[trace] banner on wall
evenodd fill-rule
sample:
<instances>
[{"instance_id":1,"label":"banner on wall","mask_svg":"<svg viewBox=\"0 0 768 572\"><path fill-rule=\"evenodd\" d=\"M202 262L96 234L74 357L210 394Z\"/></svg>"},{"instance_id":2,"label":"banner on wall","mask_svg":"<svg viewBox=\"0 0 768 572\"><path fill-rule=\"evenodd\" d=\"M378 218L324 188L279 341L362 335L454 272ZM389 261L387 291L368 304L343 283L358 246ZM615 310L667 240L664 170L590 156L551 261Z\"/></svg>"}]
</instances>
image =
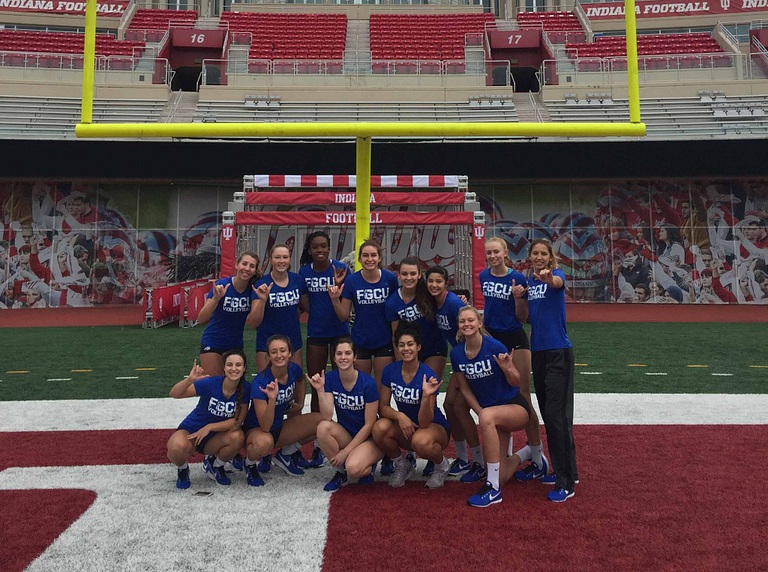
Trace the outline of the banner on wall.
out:
<instances>
[{"instance_id":1,"label":"banner on wall","mask_svg":"<svg viewBox=\"0 0 768 572\"><path fill-rule=\"evenodd\" d=\"M671 0L639 0L635 7L636 18L643 18L718 15L768 11L768 0L710 0L695 2L679 2ZM623 2L581 4L589 20L625 19L625 6Z\"/></svg>"},{"instance_id":2,"label":"banner on wall","mask_svg":"<svg viewBox=\"0 0 768 572\"><path fill-rule=\"evenodd\" d=\"M0 0L0 11L9 12L30 12L54 14L85 15L86 3L81 1L51 0ZM129 1L117 0L103 0L97 3L97 15L103 17L121 17L129 4Z\"/></svg>"}]
</instances>

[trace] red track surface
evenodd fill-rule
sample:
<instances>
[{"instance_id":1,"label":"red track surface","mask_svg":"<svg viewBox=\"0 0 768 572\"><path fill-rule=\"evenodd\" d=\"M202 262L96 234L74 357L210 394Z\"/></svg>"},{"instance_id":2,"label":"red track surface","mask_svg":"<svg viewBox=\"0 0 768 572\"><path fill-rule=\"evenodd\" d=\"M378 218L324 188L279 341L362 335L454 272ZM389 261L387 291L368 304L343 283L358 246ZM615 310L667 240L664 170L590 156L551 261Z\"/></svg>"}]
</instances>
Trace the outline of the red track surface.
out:
<instances>
[{"instance_id":1,"label":"red track surface","mask_svg":"<svg viewBox=\"0 0 768 572\"><path fill-rule=\"evenodd\" d=\"M443 571L457 568L507 571L525 565L538 569L595 572L623 570L766 570L763 537L768 527L768 484L763 476L768 473L768 427L762 425L730 426L576 426L580 480L575 498L557 506L543 500L549 488L539 483L508 483L504 488L504 502L485 509L472 509L464 503L478 486L451 482L439 491L427 491L416 481L394 491L381 482L371 487L348 486L332 496L323 572L381 569L382 562L421 571ZM139 431L77 431L49 433L0 433L1 466L67 466L75 464L165 463L165 444L171 430L143 430ZM13 545L14 562L28 562L39 553L40 547L18 542L29 530L14 510L3 510L7 516L0 524L3 547ZM45 535L49 543L91 503L52 501L54 507L73 504L75 514L57 510L47 512L55 516L43 525L55 532ZM24 504L41 495L41 491L23 497ZM516 443L524 442L524 434L516 434ZM5 508L7 498L5 491L0 498Z\"/></svg>"}]
</instances>

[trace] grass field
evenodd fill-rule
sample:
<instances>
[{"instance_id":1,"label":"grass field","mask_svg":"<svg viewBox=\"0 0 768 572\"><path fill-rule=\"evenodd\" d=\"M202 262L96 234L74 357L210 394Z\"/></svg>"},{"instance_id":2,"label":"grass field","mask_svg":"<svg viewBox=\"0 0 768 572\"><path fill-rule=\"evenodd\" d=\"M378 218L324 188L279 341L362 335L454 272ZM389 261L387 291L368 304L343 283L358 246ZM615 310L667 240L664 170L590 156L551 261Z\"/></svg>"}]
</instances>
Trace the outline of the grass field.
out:
<instances>
[{"instance_id":1,"label":"grass field","mask_svg":"<svg viewBox=\"0 0 768 572\"><path fill-rule=\"evenodd\" d=\"M569 334L576 350L576 392L687 393L768 393L768 353L765 348L765 324L575 323L569 325ZM202 327L187 329L169 326L156 330L144 330L139 327L91 327L13 328L1 329L4 350L0 358L0 400L129 398L134 397L165 397L173 383L185 376L197 354ZM255 330L246 330L245 348L255 348Z\"/></svg>"}]
</instances>

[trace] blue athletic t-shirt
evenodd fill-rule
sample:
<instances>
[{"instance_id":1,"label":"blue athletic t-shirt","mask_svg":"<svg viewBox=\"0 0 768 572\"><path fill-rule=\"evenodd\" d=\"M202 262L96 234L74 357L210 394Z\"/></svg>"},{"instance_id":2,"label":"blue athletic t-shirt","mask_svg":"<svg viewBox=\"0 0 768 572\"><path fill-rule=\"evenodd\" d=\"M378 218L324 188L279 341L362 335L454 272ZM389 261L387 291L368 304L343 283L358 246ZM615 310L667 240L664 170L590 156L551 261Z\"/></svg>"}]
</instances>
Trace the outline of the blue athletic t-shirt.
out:
<instances>
[{"instance_id":1,"label":"blue athletic t-shirt","mask_svg":"<svg viewBox=\"0 0 768 572\"><path fill-rule=\"evenodd\" d=\"M357 346L362 348L373 349L381 347L391 343L392 339L391 327L385 316L385 307L387 299L398 287L398 281L395 274L385 269L380 269L380 279L375 283L369 283L362 276L362 270L354 273L346 278L342 294L343 298L352 300L352 304L355 312L355 319L351 333L352 339Z\"/></svg>"},{"instance_id":2,"label":"blue athletic t-shirt","mask_svg":"<svg viewBox=\"0 0 768 572\"><path fill-rule=\"evenodd\" d=\"M375 402L380 398L375 379L362 371L357 370L358 379L351 391L347 391L342 384L338 370L331 370L325 374L325 393L333 393L336 414L338 423L343 427L354 437L362 428L365 424L365 404Z\"/></svg>"},{"instance_id":3,"label":"blue athletic t-shirt","mask_svg":"<svg viewBox=\"0 0 768 572\"><path fill-rule=\"evenodd\" d=\"M552 273L563 280L563 288L557 289L551 287L547 284L538 280L532 275L528 280L528 287L527 294L531 327L531 333L530 342L532 351L541 351L568 348L572 345L567 335L566 324L565 285L565 276L563 270L555 269Z\"/></svg>"},{"instance_id":4,"label":"blue athletic t-shirt","mask_svg":"<svg viewBox=\"0 0 768 572\"><path fill-rule=\"evenodd\" d=\"M183 421L179 427L192 433L209 424L223 421L233 417L237 406L237 390L228 398L223 395L223 384L224 376L212 376L194 382L195 391L199 397L196 407ZM249 381L244 381L242 400L243 407L248 407L251 391L251 385Z\"/></svg>"},{"instance_id":5,"label":"blue athletic t-shirt","mask_svg":"<svg viewBox=\"0 0 768 572\"><path fill-rule=\"evenodd\" d=\"M243 293L238 292L232 281L232 276L217 280L216 284L226 287L225 294L216 306L203 334L201 343L206 347L226 350L244 346L243 332L246 321L251 309L252 301L259 299L255 292L249 285ZM206 298L213 299L213 287Z\"/></svg>"},{"instance_id":6,"label":"blue athletic t-shirt","mask_svg":"<svg viewBox=\"0 0 768 572\"><path fill-rule=\"evenodd\" d=\"M502 332L506 333L513 332L522 327L515 314L515 299L512 292L513 282L524 287L527 283L525 276L520 272L511 270L503 277L494 276L489 268L480 273L479 278L485 303L483 319L484 325L495 332Z\"/></svg>"},{"instance_id":7,"label":"blue athletic t-shirt","mask_svg":"<svg viewBox=\"0 0 768 572\"><path fill-rule=\"evenodd\" d=\"M282 426L286 410L292 404L296 382L303 379L303 371L300 365L293 362L289 362L288 369L288 382L284 385L278 382L278 394L276 400L274 418L273 423L269 430L274 430ZM267 401L267 397L263 389L275 379L270 367L264 371L259 373L254 379L252 383L251 394L251 399ZM249 429L260 426L254 407L250 407L244 425Z\"/></svg>"},{"instance_id":8,"label":"blue athletic t-shirt","mask_svg":"<svg viewBox=\"0 0 768 572\"><path fill-rule=\"evenodd\" d=\"M456 335L458 331L458 312L466 305L454 292L448 292L443 304L441 308L437 309L436 316L437 325L447 342L453 347L457 344Z\"/></svg>"},{"instance_id":9,"label":"blue athletic t-shirt","mask_svg":"<svg viewBox=\"0 0 768 572\"><path fill-rule=\"evenodd\" d=\"M329 338L349 335L349 324L338 319L328 292L329 286L334 286L334 268L347 268L347 264L331 259L331 265L323 272L314 271L312 262L300 268L299 273L304 280L308 296L310 308L307 326L307 337Z\"/></svg>"},{"instance_id":10,"label":"blue athletic t-shirt","mask_svg":"<svg viewBox=\"0 0 768 572\"><path fill-rule=\"evenodd\" d=\"M269 284L274 283L270 292L264 311L263 319L257 330L256 351L267 351L267 341L272 335L279 334L288 336L294 351L303 348L298 310L301 296L307 292L304 280L299 274L288 272L288 285L284 288L276 284L269 273L253 285L257 288L263 284Z\"/></svg>"},{"instance_id":11,"label":"blue athletic t-shirt","mask_svg":"<svg viewBox=\"0 0 768 572\"><path fill-rule=\"evenodd\" d=\"M391 322L396 321L411 322L415 322L419 324L422 335L422 351L428 355L433 355L441 353L446 349L446 343L434 319L430 320L425 317L418 309L415 298L406 304L403 300L399 287L387 300L385 307L385 315L387 320Z\"/></svg>"},{"instance_id":12,"label":"blue athletic t-shirt","mask_svg":"<svg viewBox=\"0 0 768 572\"><path fill-rule=\"evenodd\" d=\"M506 379L504 373L493 357L508 352L507 348L499 341L489 336L482 336L482 346L476 357L470 360L466 355L466 342L461 343L452 349L450 355L452 366L454 371L463 373L479 403L483 408L507 403L518 394L519 389L511 386Z\"/></svg>"},{"instance_id":13,"label":"blue athletic t-shirt","mask_svg":"<svg viewBox=\"0 0 768 572\"><path fill-rule=\"evenodd\" d=\"M434 371L421 361L419 368L410 383L405 383L402 374L403 360L388 365L383 369L381 382L383 386L390 387L398 409L405 414L413 422L418 425L418 417L421 404L423 379L425 374L428 379L437 376ZM449 423L435 401L433 422L449 430Z\"/></svg>"}]
</instances>

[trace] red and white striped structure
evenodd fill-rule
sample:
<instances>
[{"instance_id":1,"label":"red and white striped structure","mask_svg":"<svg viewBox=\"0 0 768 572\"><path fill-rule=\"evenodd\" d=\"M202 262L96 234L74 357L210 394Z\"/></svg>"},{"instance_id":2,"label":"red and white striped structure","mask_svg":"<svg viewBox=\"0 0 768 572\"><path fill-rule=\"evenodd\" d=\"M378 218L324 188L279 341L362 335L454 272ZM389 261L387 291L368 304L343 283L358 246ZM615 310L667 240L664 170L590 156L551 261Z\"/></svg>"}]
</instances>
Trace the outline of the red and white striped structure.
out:
<instances>
[{"instance_id":1,"label":"red and white striped structure","mask_svg":"<svg viewBox=\"0 0 768 572\"><path fill-rule=\"evenodd\" d=\"M244 177L244 186L246 191L261 188L280 187L284 188L301 187L319 187L356 188L356 175L253 175ZM371 175L371 188L453 188L458 190L460 179L459 175Z\"/></svg>"}]
</instances>

